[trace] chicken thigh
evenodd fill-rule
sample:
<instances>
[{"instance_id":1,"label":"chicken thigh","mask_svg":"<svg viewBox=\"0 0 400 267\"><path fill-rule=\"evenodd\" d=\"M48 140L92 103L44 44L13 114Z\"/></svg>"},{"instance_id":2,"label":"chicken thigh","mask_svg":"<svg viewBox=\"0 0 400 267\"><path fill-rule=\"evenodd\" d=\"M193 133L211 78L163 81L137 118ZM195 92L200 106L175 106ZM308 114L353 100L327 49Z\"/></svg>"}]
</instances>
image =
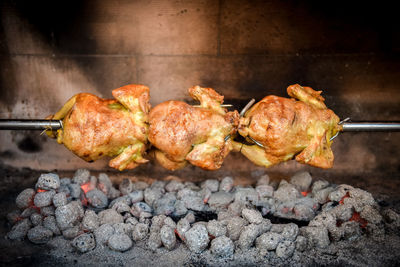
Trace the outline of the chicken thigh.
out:
<instances>
[{"instance_id":1,"label":"chicken thigh","mask_svg":"<svg viewBox=\"0 0 400 267\"><path fill-rule=\"evenodd\" d=\"M237 111L232 112L228 112L220 106L223 102L223 97L210 88L203 88L199 86L195 86L189 89L189 93L193 99L200 101L200 107L195 107L180 101L166 101L154 107L149 114L149 142L156 147L155 153L155 157L160 164L167 169L174 170L184 167L189 162L194 165L209 170L214 170L220 168L224 159L232 148L231 140L227 136L236 132L239 116Z\"/></svg>"},{"instance_id":2,"label":"chicken thigh","mask_svg":"<svg viewBox=\"0 0 400 267\"><path fill-rule=\"evenodd\" d=\"M289 160L294 157L299 162L322 168L332 168L334 157L331 147L331 137L341 130L339 123L339 117L331 110L326 107L324 103L324 98L320 95L322 91L315 91L309 87L303 87L296 84L288 87L287 92L292 99L274 96L267 96L251 108L240 121L238 130L239 134L251 141L250 137L263 146L234 143L234 150L239 151L257 165L268 167L272 166L280 162Z\"/></svg>"},{"instance_id":3,"label":"chicken thigh","mask_svg":"<svg viewBox=\"0 0 400 267\"><path fill-rule=\"evenodd\" d=\"M57 138L58 143L63 144L76 155L89 162L94 161L104 156L116 157L109 161L109 166L119 170L130 169L134 168L140 164L149 161L143 158L143 154L146 148L148 131L148 113L150 108L149 99L149 88L142 85L128 85L111 91L115 99L103 99L88 93L81 93L74 96L55 114L48 117L47 119L62 120L63 128L59 130L55 133L51 131L46 131L50 137Z\"/></svg>"}]
</instances>

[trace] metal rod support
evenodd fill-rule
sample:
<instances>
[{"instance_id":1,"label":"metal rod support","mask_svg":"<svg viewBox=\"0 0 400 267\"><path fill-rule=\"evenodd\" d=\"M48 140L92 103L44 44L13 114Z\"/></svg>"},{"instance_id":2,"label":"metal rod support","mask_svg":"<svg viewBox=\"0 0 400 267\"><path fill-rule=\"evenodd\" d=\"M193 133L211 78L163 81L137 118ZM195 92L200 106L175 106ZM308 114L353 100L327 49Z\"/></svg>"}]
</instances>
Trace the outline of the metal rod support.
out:
<instances>
[{"instance_id":1,"label":"metal rod support","mask_svg":"<svg viewBox=\"0 0 400 267\"><path fill-rule=\"evenodd\" d=\"M233 107L233 105L231 104L221 104L220 106L224 108ZM203 107L200 105L191 105L194 107Z\"/></svg>"},{"instance_id":2,"label":"metal rod support","mask_svg":"<svg viewBox=\"0 0 400 267\"><path fill-rule=\"evenodd\" d=\"M18 120L0 119L0 130L57 130L61 128L62 128L62 121L60 120Z\"/></svg>"},{"instance_id":3,"label":"metal rod support","mask_svg":"<svg viewBox=\"0 0 400 267\"><path fill-rule=\"evenodd\" d=\"M0 119L0 130L49 130L47 129L56 130L62 128L62 120L18 120L4 119ZM400 131L400 122L342 122L343 132L364 131L370 132L373 131Z\"/></svg>"},{"instance_id":4,"label":"metal rod support","mask_svg":"<svg viewBox=\"0 0 400 267\"><path fill-rule=\"evenodd\" d=\"M400 131L400 122L343 122L342 124L344 133L345 132L362 131L372 132L370 131Z\"/></svg>"},{"instance_id":5,"label":"metal rod support","mask_svg":"<svg viewBox=\"0 0 400 267\"><path fill-rule=\"evenodd\" d=\"M244 107L240 113L240 117L243 117L250 107L255 103L255 99L251 99L248 104Z\"/></svg>"}]
</instances>

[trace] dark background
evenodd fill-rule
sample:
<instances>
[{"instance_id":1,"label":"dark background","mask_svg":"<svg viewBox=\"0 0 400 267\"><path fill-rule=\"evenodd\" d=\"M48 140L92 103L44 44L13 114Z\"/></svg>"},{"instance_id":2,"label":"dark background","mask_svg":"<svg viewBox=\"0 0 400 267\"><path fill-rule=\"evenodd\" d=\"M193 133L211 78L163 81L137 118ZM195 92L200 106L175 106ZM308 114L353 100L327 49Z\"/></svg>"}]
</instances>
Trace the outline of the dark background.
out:
<instances>
[{"instance_id":1,"label":"dark background","mask_svg":"<svg viewBox=\"0 0 400 267\"><path fill-rule=\"evenodd\" d=\"M111 89L130 83L140 83L150 86L152 105L171 99L190 101L186 89L196 84L212 87L225 96L226 102L233 103L238 110L251 98L260 99L269 94L286 96L286 86L295 83L310 86L317 90L323 90L327 105L342 118L350 117L354 120L400 121L400 91L398 83L400 76L400 24L394 3L358 1L246 1L240 0L138 1L16 1L6 0L1 2L0 49L0 118L42 118L54 112L73 95L79 92L90 92L103 97L111 97ZM400 170L399 157L400 142L398 133L344 133L334 141L336 161L333 171L352 173L384 173L397 176ZM106 166L105 160L90 165L77 158L64 148L36 132L10 132L0 132L0 161L10 166L40 169L73 169L79 167L102 169ZM257 169L239 155L230 155L223 168L245 171ZM279 171L302 169L300 164L286 163L272 169Z\"/></svg>"}]
</instances>

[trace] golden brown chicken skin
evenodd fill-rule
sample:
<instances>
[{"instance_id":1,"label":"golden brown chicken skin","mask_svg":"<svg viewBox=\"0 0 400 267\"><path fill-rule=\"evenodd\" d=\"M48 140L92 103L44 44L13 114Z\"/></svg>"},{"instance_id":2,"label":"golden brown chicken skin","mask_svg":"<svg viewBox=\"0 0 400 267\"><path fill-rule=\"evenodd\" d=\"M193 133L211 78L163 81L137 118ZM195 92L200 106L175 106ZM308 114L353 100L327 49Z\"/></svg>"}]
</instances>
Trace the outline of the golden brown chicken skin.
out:
<instances>
[{"instance_id":1,"label":"golden brown chicken skin","mask_svg":"<svg viewBox=\"0 0 400 267\"><path fill-rule=\"evenodd\" d=\"M220 168L224 159L232 148L232 144L230 139L224 140L229 134L233 134L237 128L239 116L237 111L232 112L228 112L220 106L223 102L223 97L210 88L203 88L198 85L189 89L191 97L201 102L200 107L194 107L183 102L179 101L166 101L154 107L149 114L149 120L150 124L148 140L157 148L155 151L155 156L158 162L164 167L171 170L182 168L189 162L194 165L209 170L214 170Z\"/></svg>"},{"instance_id":2,"label":"golden brown chicken skin","mask_svg":"<svg viewBox=\"0 0 400 267\"><path fill-rule=\"evenodd\" d=\"M149 161L143 158L143 154L146 148L148 131L148 113L150 108L149 101L149 88L142 85L128 85L111 91L115 99L103 99L91 94L85 93L81 93L74 96L55 114L47 118L50 119L62 120L64 127L55 133L48 130L47 134L51 137L56 137L59 144L63 144L74 153L85 160L91 162L105 156L114 157L109 163L110 167L121 170L134 168L140 164Z\"/></svg>"},{"instance_id":3,"label":"golden brown chicken skin","mask_svg":"<svg viewBox=\"0 0 400 267\"><path fill-rule=\"evenodd\" d=\"M296 84L288 87L287 91L291 99L274 96L268 96L257 103L240 119L239 130L239 134L245 137L250 137L262 144L263 148L256 145L245 145L235 142L234 145L235 150L240 151L250 160L258 165L269 167L281 162L289 160L294 157L299 162L322 168L331 168L333 165L334 156L332 151L330 138L340 131L339 118L334 112L326 107L324 103L324 98L320 95L322 91L315 91L309 87L303 87Z\"/></svg>"}]
</instances>

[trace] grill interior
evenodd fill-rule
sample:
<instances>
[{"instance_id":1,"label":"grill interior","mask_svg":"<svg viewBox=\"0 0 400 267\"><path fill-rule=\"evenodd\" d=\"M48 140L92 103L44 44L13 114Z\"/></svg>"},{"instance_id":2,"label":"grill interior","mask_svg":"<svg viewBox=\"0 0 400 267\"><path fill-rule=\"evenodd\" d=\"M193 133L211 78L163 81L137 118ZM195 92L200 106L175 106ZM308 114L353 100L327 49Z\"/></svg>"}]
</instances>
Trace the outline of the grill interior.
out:
<instances>
[{"instance_id":1,"label":"grill interior","mask_svg":"<svg viewBox=\"0 0 400 267\"><path fill-rule=\"evenodd\" d=\"M355 121L400 121L400 92L398 87L400 42L399 23L395 15L395 8L389 4L350 3L343 1L328 3L317 1L211 1L155 1L139 0L135 1L43 1L39 3L26 1L3 1L0 5L1 18L0 37L0 118L41 119L55 112L73 95L80 92L87 92L111 99L111 90L130 83L144 84L150 87L152 106L171 99L191 102L186 89L196 84L213 88L225 96L225 103L233 104L235 109L241 110L251 97L259 100L270 94L287 97L286 86L296 83L322 90L328 106L342 119L349 117ZM1 235L5 236L10 229L4 216L15 208L14 199L23 189L34 186L40 174L51 171L70 178L78 168L86 168L96 175L105 171L117 185L126 177L140 177L144 179L161 179L173 174L183 179L198 182L208 179L221 179L228 175L234 177L236 185L254 185L259 177L265 173L278 182L300 171L309 171L314 179L325 179L334 184L346 184L369 191L381 206L400 212L398 189L400 185L398 153L400 149L400 133L342 133L333 142L335 162L333 169L323 170L302 165L292 161L267 169L254 165L238 153L230 153L219 171L210 172L191 166L176 172L168 172L153 162L119 174L108 167L106 159L90 163L84 162L62 146L35 131L0 131L1 197L2 214ZM366 258L375 263L395 264L400 260L392 250L400 247L396 233L383 243L371 241L352 250L344 245L335 248L343 257L337 262L332 262L325 252L316 252L305 264L359 264L350 257ZM61 259L40 253L46 247L33 245L28 241L19 243L2 240L2 263L22 264L31 261L50 264ZM182 256L185 264L208 265L219 264L202 255ZM76 254L72 253L61 262L84 265L94 259L89 256L80 259ZM226 264L256 264L245 255ZM148 263L153 256L147 252L138 262ZM124 264L124 257L117 257L107 263ZM163 255L165 262L173 261L173 256Z\"/></svg>"}]
</instances>

